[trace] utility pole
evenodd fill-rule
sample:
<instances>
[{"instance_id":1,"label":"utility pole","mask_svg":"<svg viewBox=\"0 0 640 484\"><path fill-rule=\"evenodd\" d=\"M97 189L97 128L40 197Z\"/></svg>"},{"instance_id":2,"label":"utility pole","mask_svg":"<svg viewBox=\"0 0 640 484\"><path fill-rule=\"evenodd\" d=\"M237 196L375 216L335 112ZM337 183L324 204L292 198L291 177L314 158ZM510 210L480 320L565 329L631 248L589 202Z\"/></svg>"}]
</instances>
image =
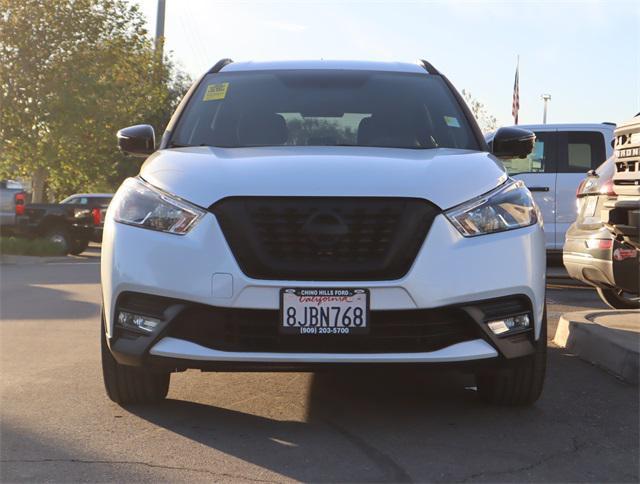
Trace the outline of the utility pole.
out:
<instances>
[{"instance_id":1,"label":"utility pole","mask_svg":"<svg viewBox=\"0 0 640 484\"><path fill-rule=\"evenodd\" d=\"M547 117L548 101L552 99L550 94L543 94L542 93L541 98L544 102L543 120L543 124L547 124Z\"/></svg>"},{"instance_id":2,"label":"utility pole","mask_svg":"<svg viewBox=\"0 0 640 484\"><path fill-rule=\"evenodd\" d=\"M155 30L155 50L156 58L162 61L163 52L164 36L165 16L166 4L166 0L158 0L157 7L156 32Z\"/></svg>"}]
</instances>

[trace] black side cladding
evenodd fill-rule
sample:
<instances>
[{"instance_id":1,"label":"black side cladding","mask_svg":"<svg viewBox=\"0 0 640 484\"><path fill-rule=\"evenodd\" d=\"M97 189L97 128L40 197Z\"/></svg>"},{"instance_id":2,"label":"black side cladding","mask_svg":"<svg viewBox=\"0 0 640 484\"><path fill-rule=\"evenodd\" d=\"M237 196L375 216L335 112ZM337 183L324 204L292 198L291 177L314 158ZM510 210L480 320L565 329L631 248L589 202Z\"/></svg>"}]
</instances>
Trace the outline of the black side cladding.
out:
<instances>
[{"instance_id":1,"label":"black side cladding","mask_svg":"<svg viewBox=\"0 0 640 484\"><path fill-rule=\"evenodd\" d=\"M216 216L226 239L239 265L246 275L256 279L334 281L395 280L405 275L413 263L436 216L441 212L438 207L422 199L369 197L232 197L221 200L209 208Z\"/></svg>"}]
</instances>

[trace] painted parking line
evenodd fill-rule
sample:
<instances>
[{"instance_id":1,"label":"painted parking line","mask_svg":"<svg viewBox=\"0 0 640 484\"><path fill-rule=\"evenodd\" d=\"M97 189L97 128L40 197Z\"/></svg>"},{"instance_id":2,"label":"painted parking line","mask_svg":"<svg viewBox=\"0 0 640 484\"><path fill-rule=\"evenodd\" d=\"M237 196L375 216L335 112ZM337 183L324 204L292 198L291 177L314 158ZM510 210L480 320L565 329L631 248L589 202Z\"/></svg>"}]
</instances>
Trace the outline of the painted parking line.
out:
<instances>
[{"instance_id":1,"label":"painted parking line","mask_svg":"<svg viewBox=\"0 0 640 484\"><path fill-rule=\"evenodd\" d=\"M54 262L44 263L47 265L97 265L101 263L98 261L75 261L73 262Z\"/></svg>"}]
</instances>

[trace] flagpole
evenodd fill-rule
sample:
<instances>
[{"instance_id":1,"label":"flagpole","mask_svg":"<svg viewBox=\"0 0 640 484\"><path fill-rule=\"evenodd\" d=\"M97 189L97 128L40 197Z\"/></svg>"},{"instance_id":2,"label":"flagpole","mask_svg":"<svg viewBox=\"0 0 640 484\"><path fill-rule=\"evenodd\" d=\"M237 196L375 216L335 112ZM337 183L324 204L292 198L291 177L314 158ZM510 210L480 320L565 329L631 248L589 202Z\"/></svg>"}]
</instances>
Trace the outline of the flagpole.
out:
<instances>
[{"instance_id":1,"label":"flagpole","mask_svg":"<svg viewBox=\"0 0 640 484\"><path fill-rule=\"evenodd\" d=\"M518 126L519 117L518 113L519 113L520 102L519 101L519 53L517 56L517 63L514 83L512 103L512 115L514 119L514 124Z\"/></svg>"}]
</instances>

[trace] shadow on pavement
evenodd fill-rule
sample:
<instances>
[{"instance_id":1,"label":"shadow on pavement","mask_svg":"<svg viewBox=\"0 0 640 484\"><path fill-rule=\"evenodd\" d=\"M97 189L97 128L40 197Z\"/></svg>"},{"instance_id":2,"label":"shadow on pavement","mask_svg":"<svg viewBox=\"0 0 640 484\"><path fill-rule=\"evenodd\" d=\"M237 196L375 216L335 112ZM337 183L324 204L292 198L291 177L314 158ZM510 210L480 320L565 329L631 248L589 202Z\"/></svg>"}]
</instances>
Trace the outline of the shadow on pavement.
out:
<instances>
[{"instance_id":1,"label":"shadow on pavement","mask_svg":"<svg viewBox=\"0 0 640 484\"><path fill-rule=\"evenodd\" d=\"M137 463L116 462L102 459L87 453L84 449L70 447L68 442L48 441L42 438L42 432L35 435L28 430L16 428L3 421L2 428L2 441L0 457L0 482L6 483L21 482L84 482L88 481L113 482L133 482L141 480L141 475L136 471ZM9 441L12 445L6 445Z\"/></svg>"},{"instance_id":2,"label":"shadow on pavement","mask_svg":"<svg viewBox=\"0 0 640 484\"><path fill-rule=\"evenodd\" d=\"M99 301L99 266L95 264L85 264L80 263L65 265L44 264L40 265L7 265L1 267L0 286L0 317L4 320L84 319L99 313L98 304L89 301Z\"/></svg>"},{"instance_id":3,"label":"shadow on pavement","mask_svg":"<svg viewBox=\"0 0 640 484\"><path fill-rule=\"evenodd\" d=\"M358 432L354 433L349 427L366 421L371 432L381 432L382 441L387 444L399 437L393 421L434 420L446 409L464 412L476 406L473 394L466 395L463 387L452 385L450 380L434 377L427 379L433 386L425 390L419 388L421 376L395 372L374 374L359 372L343 374L327 373L314 374L307 405L309 411L305 421L280 420L205 404L176 400L168 400L156 408L129 406L127 410L144 419L197 442L296 480L321 482L411 482L412 478L401 465Z\"/></svg>"},{"instance_id":4,"label":"shadow on pavement","mask_svg":"<svg viewBox=\"0 0 640 484\"><path fill-rule=\"evenodd\" d=\"M49 287L39 287L33 284L29 289L29 300L25 300L23 296L7 293L3 290L0 299L0 320L37 320L60 319L70 320L75 319L80 320L96 316L96 322L100 310L99 305L84 301L75 299L70 292Z\"/></svg>"},{"instance_id":5,"label":"shadow on pavement","mask_svg":"<svg viewBox=\"0 0 640 484\"><path fill-rule=\"evenodd\" d=\"M596 397L584 392L590 383L588 375L598 371L572 358L556 348L550 348L550 362L554 371L569 364L582 375L573 379L572 388L563 388L557 375L550 373L542 399L536 405L526 408L497 407L478 402L474 390L464 388L473 384L473 378L455 373L423 374L413 371L315 374L306 405L308 412L304 422L277 419L278 406L291 404L271 397L273 408L264 408L268 417L207 404L170 400L157 407L127 407L133 414L191 440L296 480L323 482L350 481L385 482L487 480L493 481L523 479L554 481L625 481L637 479L638 459L634 451L637 447L637 393L606 375L598 373ZM602 402L599 392L619 391L615 402ZM604 465L595 457L606 459L612 453L621 465ZM618 424L627 427L631 433L622 437L614 429ZM606 423L594 416L620 411L620 418L608 414ZM630 406L636 405L635 422L629 422Z\"/></svg>"}]
</instances>

